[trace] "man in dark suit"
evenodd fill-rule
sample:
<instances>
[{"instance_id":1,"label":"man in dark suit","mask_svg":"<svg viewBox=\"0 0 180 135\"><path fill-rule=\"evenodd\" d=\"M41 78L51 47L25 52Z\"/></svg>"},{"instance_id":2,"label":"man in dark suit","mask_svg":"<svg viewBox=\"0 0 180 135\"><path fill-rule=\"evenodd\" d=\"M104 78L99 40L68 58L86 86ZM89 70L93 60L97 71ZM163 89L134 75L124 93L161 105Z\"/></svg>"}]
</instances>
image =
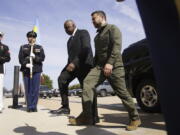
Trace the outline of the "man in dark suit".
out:
<instances>
[{"instance_id":1,"label":"man in dark suit","mask_svg":"<svg viewBox=\"0 0 180 135\"><path fill-rule=\"evenodd\" d=\"M70 82L76 78L78 79L81 85L82 88L83 86L83 81L86 76L89 72L93 65L93 58L92 51L90 43L90 36L87 30L78 30L75 24L72 20L68 20L64 23L64 27L67 34L71 36L70 37L67 43L68 55L68 62L67 64L62 71L58 79L58 83L61 96L62 100L62 107L61 107L57 110L51 110L50 112L54 114L66 115L70 114L69 104L68 95L68 86Z\"/></svg>"}]
</instances>

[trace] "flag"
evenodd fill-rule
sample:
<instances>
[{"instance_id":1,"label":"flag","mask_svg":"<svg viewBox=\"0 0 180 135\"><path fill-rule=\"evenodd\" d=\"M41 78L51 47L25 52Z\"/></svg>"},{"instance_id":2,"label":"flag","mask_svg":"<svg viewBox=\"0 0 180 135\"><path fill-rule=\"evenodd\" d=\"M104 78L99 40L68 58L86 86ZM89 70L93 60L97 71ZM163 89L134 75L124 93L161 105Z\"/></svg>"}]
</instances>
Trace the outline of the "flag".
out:
<instances>
[{"instance_id":1,"label":"flag","mask_svg":"<svg viewBox=\"0 0 180 135\"><path fill-rule=\"evenodd\" d=\"M34 25L33 30L33 31L37 33L37 37L36 42L38 44L40 44L40 35L39 22L38 18L37 17Z\"/></svg>"}]
</instances>

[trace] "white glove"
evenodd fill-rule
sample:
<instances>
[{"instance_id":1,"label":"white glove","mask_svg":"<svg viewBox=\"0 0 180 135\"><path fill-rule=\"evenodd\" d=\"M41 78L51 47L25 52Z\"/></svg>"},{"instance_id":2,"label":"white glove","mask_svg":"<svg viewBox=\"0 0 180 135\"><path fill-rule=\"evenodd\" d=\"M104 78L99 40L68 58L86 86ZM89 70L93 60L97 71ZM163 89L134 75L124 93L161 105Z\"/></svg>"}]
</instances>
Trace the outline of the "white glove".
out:
<instances>
[{"instance_id":1,"label":"white glove","mask_svg":"<svg viewBox=\"0 0 180 135\"><path fill-rule=\"evenodd\" d=\"M26 64L27 69L28 68L32 68L34 66L31 64Z\"/></svg>"},{"instance_id":2,"label":"white glove","mask_svg":"<svg viewBox=\"0 0 180 135\"><path fill-rule=\"evenodd\" d=\"M33 53L31 53L30 56L31 57L34 59L35 58L35 54Z\"/></svg>"}]
</instances>

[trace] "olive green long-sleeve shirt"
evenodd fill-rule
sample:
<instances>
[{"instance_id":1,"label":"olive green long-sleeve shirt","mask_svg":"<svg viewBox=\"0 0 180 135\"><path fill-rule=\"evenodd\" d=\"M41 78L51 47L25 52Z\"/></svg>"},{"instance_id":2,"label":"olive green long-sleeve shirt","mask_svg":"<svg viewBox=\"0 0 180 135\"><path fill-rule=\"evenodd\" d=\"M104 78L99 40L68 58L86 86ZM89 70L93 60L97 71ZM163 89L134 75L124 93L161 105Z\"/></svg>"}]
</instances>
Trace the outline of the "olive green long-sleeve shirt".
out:
<instances>
[{"instance_id":1,"label":"olive green long-sleeve shirt","mask_svg":"<svg viewBox=\"0 0 180 135\"><path fill-rule=\"evenodd\" d=\"M95 59L94 57L95 62L95 66L99 66L103 67L106 64L110 64L114 66L115 67L119 66L123 66L122 57L120 51L121 53L122 40L121 33L118 27L114 25L108 24L104 26L96 36L94 40L95 44Z\"/></svg>"}]
</instances>

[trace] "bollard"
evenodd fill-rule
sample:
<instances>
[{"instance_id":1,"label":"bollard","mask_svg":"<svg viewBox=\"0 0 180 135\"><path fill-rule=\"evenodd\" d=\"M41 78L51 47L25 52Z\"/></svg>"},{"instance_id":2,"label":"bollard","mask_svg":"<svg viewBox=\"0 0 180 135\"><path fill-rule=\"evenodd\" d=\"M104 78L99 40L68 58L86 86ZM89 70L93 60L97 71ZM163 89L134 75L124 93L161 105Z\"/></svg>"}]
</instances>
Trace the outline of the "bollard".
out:
<instances>
[{"instance_id":1,"label":"bollard","mask_svg":"<svg viewBox=\"0 0 180 135\"><path fill-rule=\"evenodd\" d=\"M19 83L19 71L20 67L18 66L14 66L14 77L13 92L13 102L12 106L9 106L9 108L14 108L15 109L23 107L21 106L23 105L18 105L18 97Z\"/></svg>"}]
</instances>

